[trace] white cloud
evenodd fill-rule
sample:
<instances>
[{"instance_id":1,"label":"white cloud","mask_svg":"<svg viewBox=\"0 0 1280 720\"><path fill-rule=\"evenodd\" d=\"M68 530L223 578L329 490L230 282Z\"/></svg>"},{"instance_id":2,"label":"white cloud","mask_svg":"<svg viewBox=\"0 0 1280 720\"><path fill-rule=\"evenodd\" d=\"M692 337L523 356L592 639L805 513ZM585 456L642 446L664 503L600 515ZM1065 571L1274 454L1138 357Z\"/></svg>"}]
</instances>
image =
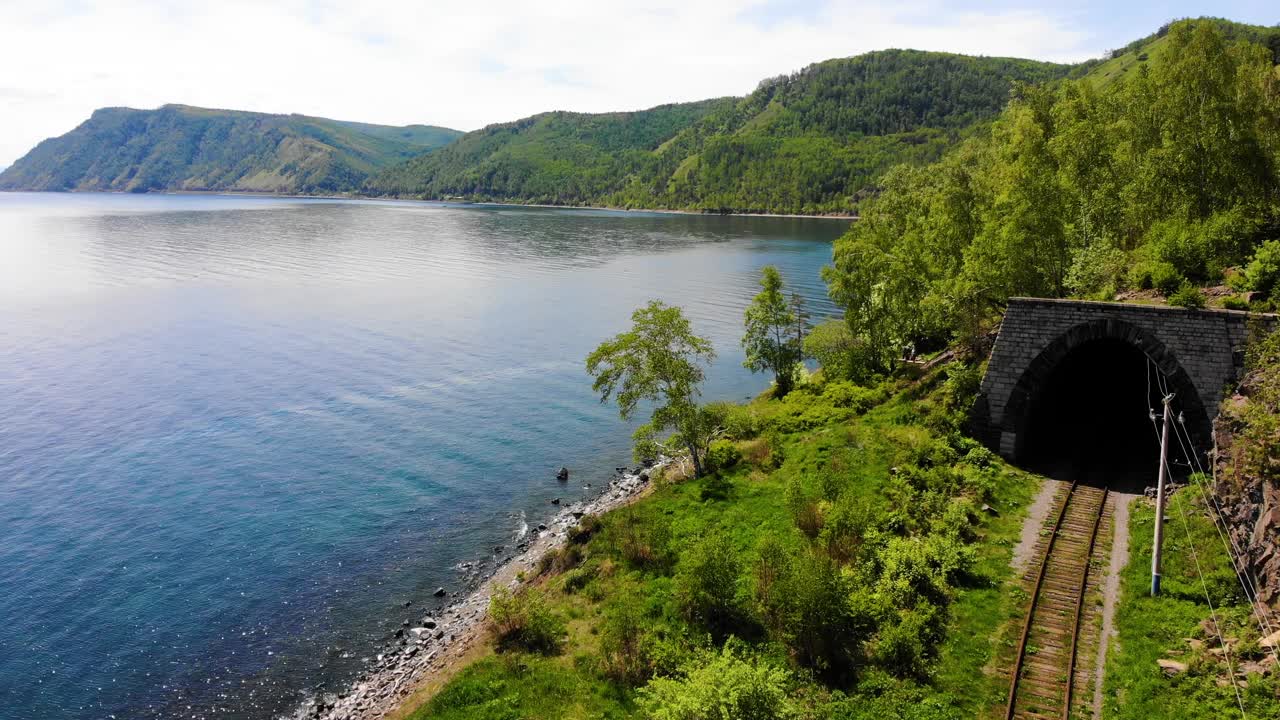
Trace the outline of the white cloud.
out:
<instances>
[{"instance_id":1,"label":"white cloud","mask_svg":"<svg viewBox=\"0 0 1280 720\"><path fill-rule=\"evenodd\" d=\"M605 0L595 2L486 0L471 3L319 0L190 2L133 0L52 3L0 0L0 164L11 162L43 138L65 133L101 106L153 107L166 103L306 114L391 124L430 123L467 130L548 110L607 111L749 92L761 78L794 70L816 61L892 46L1076 61L1099 53L1066 19L1037 10L952 10L947 2L817 2L795 11L787 3L722 0L657 0L639 8Z\"/></svg>"}]
</instances>

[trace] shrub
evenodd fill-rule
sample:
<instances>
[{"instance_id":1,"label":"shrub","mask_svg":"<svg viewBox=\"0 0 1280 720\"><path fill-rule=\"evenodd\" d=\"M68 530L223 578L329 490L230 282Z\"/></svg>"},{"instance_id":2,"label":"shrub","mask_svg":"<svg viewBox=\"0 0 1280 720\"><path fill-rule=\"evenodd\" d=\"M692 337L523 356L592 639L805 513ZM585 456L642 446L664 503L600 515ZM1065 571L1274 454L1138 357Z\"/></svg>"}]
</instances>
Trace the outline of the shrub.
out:
<instances>
[{"instance_id":1,"label":"shrub","mask_svg":"<svg viewBox=\"0 0 1280 720\"><path fill-rule=\"evenodd\" d=\"M582 562L584 555L580 545L570 544L565 546L547 551L539 559L537 569L537 575L554 574L561 574L578 566Z\"/></svg>"},{"instance_id":2,"label":"shrub","mask_svg":"<svg viewBox=\"0 0 1280 720\"><path fill-rule=\"evenodd\" d=\"M1199 289L1190 283L1186 283L1181 286L1179 290L1169 297L1168 301L1170 305L1187 308L1202 308L1206 305L1204 296Z\"/></svg>"},{"instance_id":3,"label":"shrub","mask_svg":"<svg viewBox=\"0 0 1280 720\"><path fill-rule=\"evenodd\" d=\"M1065 285L1078 295L1091 296L1103 294L1113 294L1116 286L1124 272L1127 260L1124 252L1105 243L1096 243L1076 251L1065 278Z\"/></svg>"},{"instance_id":4,"label":"shrub","mask_svg":"<svg viewBox=\"0 0 1280 720\"><path fill-rule=\"evenodd\" d=\"M707 454L707 468L709 472L723 471L733 467L742 459L742 454L732 441L722 439L714 441L710 444Z\"/></svg>"},{"instance_id":5,"label":"shrub","mask_svg":"<svg viewBox=\"0 0 1280 720\"><path fill-rule=\"evenodd\" d=\"M719 654L708 654L691 662L681 679L656 677L640 691L639 702L645 717L651 720L784 720L797 716L797 709L789 698L790 677L787 671L760 658L750 658L733 643L728 643Z\"/></svg>"},{"instance_id":6,"label":"shrub","mask_svg":"<svg viewBox=\"0 0 1280 720\"><path fill-rule=\"evenodd\" d=\"M800 476L792 476L788 480L784 493L784 498L796 526L810 539L816 538L822 529L823 523L822 511L817 499L810 497Z\"/></svg>"},{"instance_id":7,"label":"shrub","mask_svg":"<svg viewBox=\"0 0 1280 720\"><path fill-rule=\"evenodd\" d=\"M919 607L898 613L896 621L885 625L879 631L873 654L874 660L882 667L895 675L922 678L927 675L928 660L936 656L937 643L941 638L942 623L938 623L938 609L927 603L921 603Z\"/></svg>"},{"instance_id":8,"label":"shrub","mask_svg":"<svg viewBox=\"0 0 1280 720\"><path fill-rule=\"evenodd\" d=\"M879 563L882 569L876 584L876 593L894 608L911 608L924 601L940 607L949 604L953 585L969 574L976 562L976 556L972 547L952 538L935 535L922 537L892 538L879 554Z\"/></svg>"},{"instance_id":9,"label":"shrub","mask_svg":"<svg viewBox=\"0 0 1280 720\"><path fill-rule=\"evenodd\" d=\"M862 548L865 534L868 527L873 527L872 511L868 503L849 500L835 502L824 518L824 522L818 538L819 546L831 560L841 565L849 565L857 559Z\"/></svg>"},{"instance_id":10,"label":"shrub","mask_svg":"<svg viewBox=\"0 0 1280 720\"><path fill-rule=\"evenodd\" d=\"M858 377L861 373L859 354L859 344L845 322L835 319L826 321L811 329L804 341L804 354L816 360L821 368L825 379L829 381L849 380Z\"/></svg>"},{"instance_id":11,"label":"shrub","mask_svg":"<svg viewBox=\"0 0 1280 720\"><path fill-rule=\"evenodd\" d=\"M1236 296L1227 296L1223 301L1223 308L1231 310L1249 310L1249 305L1242 297Z\"/></svg>"},{"instance_id":12,"label":"shrub","mask_svg":"<svg viewBox=\"0 0 1280 720\"><path fill-rule=\"evenodd\" d=\"M596 574L594 566L585 566L572 569L564 573L562 581L562 586L565 592L569 594L573 594L579 592L589 584L594 579Z\"/></svg>"},{"instance_id":13,"label":"shrub","mask_svg":"<svg viewBox=\"0 0 1280 720\"><path fill-rule=\"evenodd\" d=\"M731 438L740 440L754 438L760 433L760 419L754 409L748 405L730 404L723 415L723 427L726 435Z\"/></svg>"},{"instance_id":14,"label":"shrub","mask_svg":"<svg viewBox=\"0 0 1280 720\"><path fill-rule=\"evenodd\" d=\"M1221 275L1223 267L1243 255L1258 229L1258 223L1240 208L1233 208L1218 212L1203 221L1167 220L1153 224L1147 234L1146 242L1155 259L1172 265L1180 276L1196 281L1213 282Z\"/></svg>"},{"instance_id":15,"label":"shrub","mask_svg":"<svg viewBox=\"0 0 1280 720\"><path fill-rule=\"evenodd\" d=\"M1176 291L1184 281L1183 277L1172 264L1159 261L1145 260L1135 264L1129 275L1129 285L1139 289L1157 289L1167 294Z\"/></svg>"},{"instance_id":16,"label":"shrub","mask_svg":"<svg viewBox=\"0 0 1280 720\"><path fill-rule=\"evenodd\" d=\"M567 534L567 538L570 543L582 545L589 541L602 527L602 522L598 516L592 515L585 515L579 519L578 524L569 530Z\"/></svg>"},{"instance_id":17,"label":"shrub","mask_svg":"<svg viewBox=\"0 0 1280 720\"><path fill-rule=\"evenodd\" d=\"M685 617L706 627L716 633L722 633L736 624L740 619L737 584L741 569L735 550L727 538L718 532L700 539L681 556L673 582L673 592L678 606Z\"/></svg>"},{"instance_id":18,"label":"shrub","mask_svg":"<svg viewBox=\"0 0 1280 720\"><path fill-rule=\"evenodd\" d=\"M887 394L882 387L871 388L863 387L847 381L828 383L823 391L822 398L833 406L839 408L848 408L859 414L864 413L887 399Z\"/></svg>"},{"instance_id":19,"label":"shrub","mask_svg":"<svg viewBox=\"0 0 1280 720\"><path fill-rule=\"evenodd\" d=\"M670 567L671 557L669 545L670 539L670 528L664 519L641 514L631 507L611 514L614 520L609 529L612 548L623 560L634 568L653 571L661 571Z\"/></svg>"},{"instance_id":20,"label":"shrub","mask_svg":"<svg viewBox=\"0 0 1280 720\"><path fill-rule=\"evenodd\" d=\"M547 606L543 597L538 591L526 588L513 593L506 589L498 589L491 598L488 613L488 628L499 652L518 650L547 654L557 654L563 645L566 629L564 623Z\"/></svg>"},{"instance_id":21,"label":"shrub","mask_svg":"<svg viewBox=\"0 0 1280 720\"><path fill-rule=\"evenodd\" d=\"M1249 286L1253 290L1270 297L1280 279L1280 240L1269 240L1259 245L1245 271Z\"/></svg>"},{"instance_id":22,"label":"shrub","mask_svg":"<svg viewBox=\"0 0 1280 720\"><path fill-rule=\"evenodd\" d=\"M850 602L854 595L854 578L826 556L807 552L791 554L779 549L762 548L760 564L757 568L755 600L775 639L784 644L800 664L813 670L828 680L837 681L847 679L862 656L863 644L874 628L873 616L863 604Z\"/></svg>"},{"instance_id":23,"label":"shrub","mask_svg":"<svg viewBox=\"0 0 1280 720\"><path fill-rule=\"evenodd\" d=\"M647 629L650 624L645 617L642 608L633 598L623 596L618 602L607 608L601 635L600 657L602 673L616 682L631 686L641 685L654 675L654 663L649 650L651 644Z\"/></svg>"}]
</instances>

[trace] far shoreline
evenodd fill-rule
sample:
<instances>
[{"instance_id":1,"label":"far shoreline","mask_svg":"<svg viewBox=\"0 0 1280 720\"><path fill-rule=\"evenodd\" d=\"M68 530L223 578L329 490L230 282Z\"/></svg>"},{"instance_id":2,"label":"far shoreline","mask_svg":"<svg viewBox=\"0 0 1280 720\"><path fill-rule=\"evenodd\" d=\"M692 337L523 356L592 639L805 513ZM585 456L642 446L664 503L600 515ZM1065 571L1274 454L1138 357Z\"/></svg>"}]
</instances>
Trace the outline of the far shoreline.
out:
<instances>
[{"instance_id":1,"label":"far shoreline","mask_svg":"<svg viewBox=\"0 0 1280 720\"><path fill-rule=\"evenodd\" d=\"M0 191L6 193L89 194L155 196L215 196L318 200L351 200L375 202L401 202L458 207L473 206L598 211L625 213L645 213L683 215L705 217L744 217L857 221L860 216L841 214L807 214L701 211L658 208L631 208L625 207L491 201L447 200L432 200L391 196L371 196L359 194L300 194L251 191L219 190L170 190L136 193L118 190L25 190L8 189Z\"/></svg>"}]
</instances>

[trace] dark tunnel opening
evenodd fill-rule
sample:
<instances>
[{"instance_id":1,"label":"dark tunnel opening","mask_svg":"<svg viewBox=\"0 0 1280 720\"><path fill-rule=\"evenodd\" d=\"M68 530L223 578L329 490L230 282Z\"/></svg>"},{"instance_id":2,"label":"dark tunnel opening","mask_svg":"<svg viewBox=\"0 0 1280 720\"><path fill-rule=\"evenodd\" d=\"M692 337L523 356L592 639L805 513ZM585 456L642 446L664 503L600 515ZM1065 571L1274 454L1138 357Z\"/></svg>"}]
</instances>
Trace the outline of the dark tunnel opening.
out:
<instances>
[{"instance_id":1,"label":"dark tunnel opening","mask_svg":"<svg viewBox=\"0 0 1280 720\"><path fill-rule=\"evenodd\" d=\"M1160 442L1149 416L1150 408L1160 406L1160 393L1154 368L1149 368L1147 356L1133 344L1117 339L1098 339L1079 345L1066 355L1031 396L1024 427L1025 437L1018 455L1023 465L1045 475L1138 494L1146 487L1155 485Z\"/></svg>"}]
</instances>

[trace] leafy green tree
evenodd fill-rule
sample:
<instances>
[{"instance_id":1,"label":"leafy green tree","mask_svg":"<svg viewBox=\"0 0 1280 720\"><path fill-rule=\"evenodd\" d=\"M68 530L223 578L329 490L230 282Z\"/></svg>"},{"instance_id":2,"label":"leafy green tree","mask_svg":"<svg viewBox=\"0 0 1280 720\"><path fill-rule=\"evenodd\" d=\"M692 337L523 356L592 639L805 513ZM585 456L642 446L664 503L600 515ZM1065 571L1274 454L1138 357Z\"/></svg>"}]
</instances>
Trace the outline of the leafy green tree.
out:
<instances>
[{"instance_id":1,"label":"leafy green tree","mask_svg":"<svg viewBox=\"0 0 1280 720\"><path fill-rule=\"evenodd\" d=\"M803 322L801 316L803 308L797 296L789 301L783 290L783 279L775 266L767 265L762 268L760 283L762 290L755 297L744 313L745 333L741 341L746 354L743 365L754 372L769 371L774 373L777 397L785 396L794 386L796 365L802 360Z\"/></svg>"},{"instance_id":2,"label":"leafy green tree","mask_svg":"<svg viewBox=\"0 0 1280 720\"><path fill-rule=\"evenodd\" d=\"M659 432L674 431L673 440L687 450L697 476L704 475L704 461L709 444L715 433L717 417L711 410L699 406L700 386L704 378L703 365L709 365L715 354L710 341L694 334L681 309L656 300L633 312L633 328L602 343L586 359L586 370L594 379L593 390L600 394L602 403L614 398L622 420L630 420L642 401L654 404L651 421L636 431L637 439L650 439Z\"/></svg>"}]
</instances>

